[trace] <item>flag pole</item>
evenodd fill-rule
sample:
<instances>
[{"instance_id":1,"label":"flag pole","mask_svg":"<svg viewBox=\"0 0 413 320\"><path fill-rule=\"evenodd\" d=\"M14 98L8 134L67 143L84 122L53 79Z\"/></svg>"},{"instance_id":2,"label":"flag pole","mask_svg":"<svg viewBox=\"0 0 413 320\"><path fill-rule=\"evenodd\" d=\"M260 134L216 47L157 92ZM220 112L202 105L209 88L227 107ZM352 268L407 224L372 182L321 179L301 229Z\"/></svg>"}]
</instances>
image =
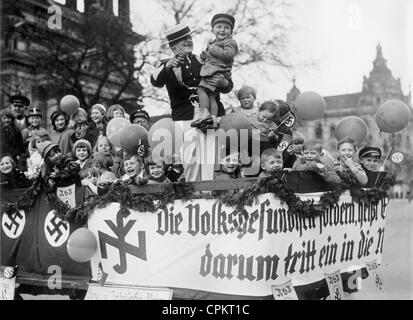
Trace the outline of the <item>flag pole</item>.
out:
<instances>
[{"instance_id":1,"label":"flag pole","mask_svg":"<svg viewBox=\"0 0 413 320\"><path fill-rule=\"evenodd\" d=\"M393 146L391 146L389 152L388 152L384 161L382 165L383 170L384 170L384 166L389 157L391 152L393 148ZM380 171L376 178L374 185L375 186L382 171Z\"/></svg>"}]
</instances>

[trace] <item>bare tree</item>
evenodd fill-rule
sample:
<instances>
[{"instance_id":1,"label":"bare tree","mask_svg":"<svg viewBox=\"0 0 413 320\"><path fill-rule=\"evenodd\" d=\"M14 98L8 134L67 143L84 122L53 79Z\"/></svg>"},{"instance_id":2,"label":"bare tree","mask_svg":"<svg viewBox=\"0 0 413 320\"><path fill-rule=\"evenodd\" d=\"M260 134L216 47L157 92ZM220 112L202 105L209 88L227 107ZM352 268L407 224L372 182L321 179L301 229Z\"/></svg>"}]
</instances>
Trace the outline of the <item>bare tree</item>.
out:
<instances>
[{"instance_id":1,"label":"bare tree","mask_svg":"<svg viewBox=\"0 0 413 320\"><path fill-rule=\"evenodd\" d=\"M147 64L144 68L140 78L141 83L144 84L143 98L156 103L169 101L164 90L160 90L151 86L148 80L150 74L163 58L170 56L170 51L167 45L161 46L164 30L181 22L186 22L194 30L193 34L197 41L206 44L211 32L210 20L215 13L224 12L234 15L236 22L234 33L234 38L238 41L239 51L234 63L234 72L241 72L244 67L253 66L268 79L271 77L267 73L266 66L270 65L279 67L283 70L290 70L293 65L289 57L288 42L290 33L292 29L292 23L289 14L290 4L288 0L228 0L224 2L220 2L209 0L158 0L157 2L164 11L165 19L169 24L165 24L156 32L146 35L146 42L139 45L145 48L146 52L150 57Z\"/></svg>"},{"instance_id":2,"label":"bare tree","mask_svg":"<svg viewBox=\"0 0 413 320\"><path fill-rule=\"evenodd\" d=\"M137 62L134 48L145 38L132 31L130 27L112 14L104 10L98 5L82 15L79 15L77 23L72 23L62 30L51 30L46 27L33 29L30 35L32 42L37 44L30 51L40 73L44 74L45 81L52 82L54 86L62 88L64 92L75 94L84 106L89 106L95 103L104 101L110 104L121 103L134 105L141 95L142 88L137 76L147 62L144 58Z\"/></svg>"}]
</instances>

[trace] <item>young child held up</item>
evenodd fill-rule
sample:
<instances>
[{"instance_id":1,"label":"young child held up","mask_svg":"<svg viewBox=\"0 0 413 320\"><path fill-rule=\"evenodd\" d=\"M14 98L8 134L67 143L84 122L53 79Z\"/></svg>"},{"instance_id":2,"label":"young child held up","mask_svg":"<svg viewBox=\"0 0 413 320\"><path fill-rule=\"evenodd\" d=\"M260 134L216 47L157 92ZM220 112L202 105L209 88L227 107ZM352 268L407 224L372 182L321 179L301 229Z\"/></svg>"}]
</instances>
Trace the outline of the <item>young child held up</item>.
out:
<instances>
[{"instance_id":1,"label":"young child held up","mask_svg":"<svg viewBox=\"0 0 413 320\"><path fill-rule=\"evenodd\" d=\"M78 174L80 169L79 164L68 156L62 154L58 145L50 141L45 141L37 144L37 147L44 161L41 171L42 178L43 178L50 188L65 187L73 184L80 185L80 179Z\"/></svg>"},{"instance_id":2,"label":"young child held up","mask_svg":"<svg viewBox=\"0 0 413 320\"><path fill-rule=\"evenodd\" d=\"M96 169L94 168L94 164L92 156L92 148L90 142L84 139L80 139L75 142L72 152L74 157L76 161L80 166L79 177L80 177L82 186L86 187L85 190L85 199L92 195L97 194L91 190L96 188L97 180L98 175Z\"/></svg>"},{"instance_id":3,"label":"young child held up","mask_svg":"<svg viewBox=\"0 0 413 320\"><path fill-rule=\"evenodd\" d=\"M356 179L361 185L366 185L368 181L368 177L363 169L360 164L353 160L356 153L356 145L355 141L347 137L345 137L337 143L337 149L339 154L339 158L335 165L335 170L341 172L350 172Z\"/></svg>"},{"instance_id":4,"label":"young child held up","mask_svg":"<svg viewBox=\"0 0 413 320\"><path fill-rule=\"evenodd\" d=\"M238 47L236 41L232 39L232 35L235 23L235 18L228 14L221 13L214 15L211 22L212 32L216 38L213 41L209 42L206 51L200 56L204 63L199 74L202 78L197 91L199 99L200 109L200 118L192 122L191 126L197 128L218 128L217 113L218 115L218 107L216 99L220 88L227 87L231 78L231 72L234 59L238 51Z\"/></svg>"},{"instance_id":5,"label":"young child held up","mask_svg":"<svg viewBox=\"0 0 413 320\"><path fill-rule=\"evenodd\" d=\"M148 177L145 171L144 161L140 156L136 154L130 155L131 154L126 154L123 160L124 169L125 173L121 179L124 184L130 184L139 186L144 185L148 183Z\"/></svg>"},{"instance_id":6,"label":"young child held up","mask_svg":"<svg viewBox=\"0 0 413 320\"><path fill-rule=\"evenodd\" d=\"M340 178L334 170L334 163L324 156L322 144L317 140L311 140L304 143L302 148L303 150L303 157L297 159L293 166L293 171L313 171L319 174L326 182L331 183L338 183L342 180Z\"/></svg>"},{"instance_id":7,"label":"young child held up","mask_svg":"<svg viewBox=\"0 0 413 320\"><path fill-rule=\"evenodd\" d=\"M0 165L0 186L2 191L6 190L30 187L31 181L27 178L23 172L18 169L16 163L13 158L9 155L6 154L1 156Z\"/></svg>"},{"instance_id":8,"label":"young child held up","mask_svg":"<svg viewBox=\"0 0 413 320\"><path fill-rule=\"evenodd\" d=\"M274 148L267 148L262 152L260 160L261 166L262 171L259 176L259 180L272 176L270 175L275 171L282 171L283 169L283 156L281 152Z\"/></svg>"}]
</instances>

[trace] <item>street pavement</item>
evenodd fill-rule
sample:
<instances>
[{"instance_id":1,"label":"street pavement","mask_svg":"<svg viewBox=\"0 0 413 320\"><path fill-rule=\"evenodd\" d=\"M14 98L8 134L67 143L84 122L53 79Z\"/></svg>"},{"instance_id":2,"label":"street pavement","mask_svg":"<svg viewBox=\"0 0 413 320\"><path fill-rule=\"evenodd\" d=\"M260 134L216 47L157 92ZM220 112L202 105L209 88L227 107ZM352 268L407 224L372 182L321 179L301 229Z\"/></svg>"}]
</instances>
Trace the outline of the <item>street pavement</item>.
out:
<instances>
[{"instance_id":1,"label":"street pavement","mask_svg":"<svg viewBox=\"0 0 413 320\"><path fill-rule=\"evenodd\" d=\"M413 201L409 204L406 199L396 200L390 200L389 206L387 212L382 263L379 271L382 275L384 288L383 293L380 293L371 277L363 280L361 286L361 291L351 294L345 294L344 298L351 300L374 300L381 299L390 300L413 299Z\"/></svg>"}]
</instances>

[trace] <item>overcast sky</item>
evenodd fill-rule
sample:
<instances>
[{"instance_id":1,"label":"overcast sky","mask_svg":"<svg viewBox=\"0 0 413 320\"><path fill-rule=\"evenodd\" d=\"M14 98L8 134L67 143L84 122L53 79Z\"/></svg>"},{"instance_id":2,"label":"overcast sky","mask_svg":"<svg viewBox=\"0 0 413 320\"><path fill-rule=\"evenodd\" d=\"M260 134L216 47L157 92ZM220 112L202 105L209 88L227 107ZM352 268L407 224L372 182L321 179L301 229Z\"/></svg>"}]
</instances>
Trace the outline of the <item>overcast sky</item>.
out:
<instances>
[{"instance_id":1,"label":"overcast sky","mask_svg":"<svg viewBox=\"0 0 413 320\"><path fill-rule=\"evenodd\" d=\"M239 88L242 84L247 82L257 86L260 101L269 98L278 98L285 99L286 92L292 87L291 79L295 76L297 80L297 86L303 91L309 90L318 92L323 95L334 95L361 91L363 75L367 75L372 68L372 62L375 58L377 42L381 42L384 57L388 60L388 65L396 78L401 78L403 92L407 95L409 83L413 83L413 31L413 1L407 0L290 0L293 4L290 12L296 29L291 35L291 50L298 59L304 61L313 61L317 63L317 68L302 70L300 69L285 73L278 70L274 70L271 81L263 84L259 74L234 74L235 88ZM160 29L165 19L156 0L131 1L132 20L136 31ZM138 17L142 18L144 25L138 21ZM165 20L172 24L172 20Z\"/></svg>"}]
</instances>

